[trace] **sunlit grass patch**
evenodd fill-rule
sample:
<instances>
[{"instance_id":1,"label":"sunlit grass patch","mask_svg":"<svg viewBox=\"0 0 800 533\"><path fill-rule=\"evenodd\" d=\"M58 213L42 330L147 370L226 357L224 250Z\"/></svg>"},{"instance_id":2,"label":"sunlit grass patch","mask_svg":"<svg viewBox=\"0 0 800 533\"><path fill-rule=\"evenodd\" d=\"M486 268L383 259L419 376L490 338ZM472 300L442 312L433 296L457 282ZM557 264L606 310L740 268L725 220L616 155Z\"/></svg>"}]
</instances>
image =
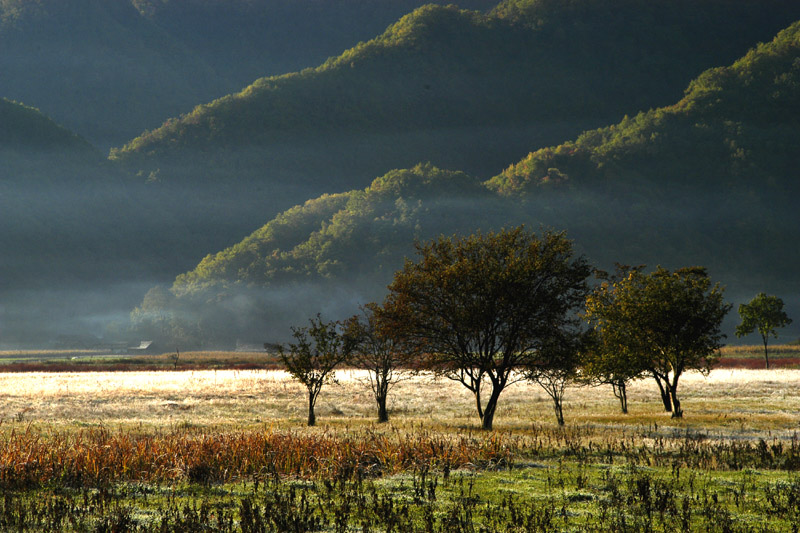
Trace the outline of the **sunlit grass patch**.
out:
<instances>
[{"instance_id":1,"label":"sunlit grass patch","mask_svg":"<svg viewBox=\"0 0 800 533\"><path fill-rule=\"evenodd\" d=\"M800 503L800 485L794 472L800 471L800 371L720 369L707 376L686 373L678 388L687 414L677 421L664 412L653 380L643 379L630 385L630 413L624 416L610 390L603 387L570 387L565 396L566 427L557 426L549 397L536 385L522 382L509 387L502 395L493 432L481 431L472 395L459 384L422 373L398 384L389 397L390 423L376 424L377 409L362 372L338 371L338 384L323 389L318 405L319 427L305 428L305 389L280 370L220 370L140 372L0 373L0 482L14 505L0 509L0 529L16 529L1 517L19 503L32 513L72 504L75 530L91 530L106 525L155 528L155 524L214 524L212 531L240 531L249 520L268 522L272 512L295 519L314 518L318 531L341 531L368 523L373 531L468 531L466 523L482 524L491 531L624 530L682 531L685 519L691 530L718 530L717 524L763 524L769 531L790 531L795 493Z\"/></svg>"}]
</instances>

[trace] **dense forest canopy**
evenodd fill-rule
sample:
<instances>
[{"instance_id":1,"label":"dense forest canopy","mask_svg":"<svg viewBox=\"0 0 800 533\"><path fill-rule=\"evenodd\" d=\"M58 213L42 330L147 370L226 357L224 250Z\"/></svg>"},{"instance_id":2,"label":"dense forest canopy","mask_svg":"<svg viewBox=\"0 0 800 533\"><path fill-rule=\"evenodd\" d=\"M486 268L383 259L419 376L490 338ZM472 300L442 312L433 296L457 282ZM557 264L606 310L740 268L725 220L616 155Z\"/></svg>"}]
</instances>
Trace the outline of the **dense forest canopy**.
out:
<instances>
[{"instance_id":1,"label":"dense forest canopy","mask_svg":"<svg viewBox=\"0 0 800 533\"><path fill-rule=\"evenodd\" d=\"M290 72L323 62L327 58L377 34L402 15L425 3L421 0L382 1L318 0L67 0L5 0L0 3L0 68L5 74L0 80L0 96L31 104L104 150L123 143L146 129L158 127L166 118L190 111L196 104L235 92L259 77ZM492 3L488 0L470 0L466 6L489 10Z\"/></svg>"}]
</instances>

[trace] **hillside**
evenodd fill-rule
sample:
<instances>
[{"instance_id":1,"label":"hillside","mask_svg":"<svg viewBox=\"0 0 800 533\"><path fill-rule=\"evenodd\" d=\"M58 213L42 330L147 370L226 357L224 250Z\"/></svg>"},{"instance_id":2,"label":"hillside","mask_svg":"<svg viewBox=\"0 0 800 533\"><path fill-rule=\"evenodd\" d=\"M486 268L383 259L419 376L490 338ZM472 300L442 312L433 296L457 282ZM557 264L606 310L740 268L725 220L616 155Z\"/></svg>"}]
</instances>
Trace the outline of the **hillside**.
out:
<instances>
[{"instance_id":1,"label":"hillside","mask_svg":"<svg viewBox=\"0 0 800 533\"><path fill-rule=\"evenodd\" d=\"M377 37L352 48L317 67L290 74L259 79L240 92L196 107L191 113L168 120L162 127L145 133L110 155L114 161L137 176L158 180L153 190L162 211L174 211L177 218L195 223L196 247L188 252L195 256L232 245L272 216L308 198L368 186L372 179L392 168L407 168L426 160L441 168L456 168L475 176L490 177L537 146L547 146L578 136L582 131L618 121L625 114L676 101L689 81L705 69L735 60L760 39L771 39L777 31L800 16L798 3L702 0L698 2L585 0L567 3L531 1L502 3L491 15L452 7L426 6L406 15Z\"/></svg>"},{"instance_id":2,"label":"hillside","mask_svg":"<svg viewBox=\"0 0 800 533\"><path fill-rule=\"evenodd\" d=\"M679 103L643 113L606 128L586 132L574 141L537 151L484 184L464 174L444 171L429 165L389 173L364 190L319 198L287 211L238 244L203 260L196 269L177 278L167 299L178 317L199 328L194 337L219 341L223 333L247 335L259 330L276 334L324 307L331 315L352 311L358 302L382 297L383 287L417 238L523 223L566 229L582 251L600 266L610 268L614 261L675 267L690 264L709 265L713 276L729 286L728 298L750 297L753 290L767 290L789 295L800 293L793 267L800 258L794 244L800 237L796 207L800 130L797 106L800 101L800 22L780 33L772 42L758 46L730 66L708 70L691 83ZM208 324L225 324L225 329L210 328Z\"/></svg>"},{"instance_id":3,"label":"hillside","mask_svg":"<svg viewBox=\"0 0 800 533\"><path fill-rule=\"evenodd\" d=\"M134 306L146 289L155 282L172 277L181 264L180 259L161 260L172 239L187 240L179 220L171 222L170 233L154 244L153 236L160 233L167 218L153 210L145 187L130 182L107 162L104 155L79 136L60 126L37 110L11 101L0 99L0 273L0 341L4 344L22 342L41 345L65 332L97 331L110 314ZM184 269L192 264L184 259Z\"/></svg>"},{"instance_id":4,"label":"hillside","mask_svg":"<svg viewBox=\"0 0 800 533\"><path fill-rule=\"evenodd\" d=\"M188 110L197 102L230 90L203 61L162 30L142 17L127 0L19 0L0 3L0 69L3 73L0 83L0 95L33 105L99 146L106 147L146 128L159 124L165 117Z\"/></svg>"},{"instance_id":5,"label":"hillside","mask_svg":"<svg viewBox=\"0 0 800 533\"><path fill-rule=\"evenodd\" d=\"M71 148L82 149L88 149L89 145L80 137L57 124L36 109L0 97L0 149L27 147L41 149Z\"/></svg>"},{"instance_id":6,"label":"hillside","mask_svg":"<svg viewBox=\"0 0 800 533\"><path fill-rule=\"evenodd\" d=\"M554 190L566 194L590 192L608 198L632 198L631 207L616 214L614 223L638 229L630 237L641 244L660 241L665 229L659 223L666 220L675 236L683 235L678 249L694 252L742 278L757 277L763 272L791 281L795 250L785 245L797 237L800 226L794 202L800 188L796 172L800 159L800 23L795 23L769 43L760 45L730 66L708 70L690 84L683 99L674 105L639 114L610 127L584 133L573 142L538 150L488 182L491 189L509 197L534 198Z\"/></svg>"},{"instance_id":7,"label":"hillside","mask_svg":"<svg viewBox=\"0 0 800 533\"><path fill-rule=\"evenodd\" d=\"M283 0L131 0L139 12L182 43L212 67L215 72L234 85L231 89L240 89L258 78L292 72L323 63L328 57L336 55L358 43L372 38L402 16L427 3L450 3L445 1L429 2L422 0ZM495 6L495 0L460 0L457 4L463 8L487 11Z\"/></svg>"},{"instance_id":8,"label":"hillside","mask_svg":"<svg viewBox=\"0 0 800 533\"><path fill-rule=\"evenodd\" d=\"M4 74L0 81L0 96L31 104L103 149L122 144L144 130L158 127L166 118L190 111L198 104L238 90L258 78L298 70L313 65L383 31L388 24L425 2L421 0L384 1L380 0L291 0L17 0L0 2L0 68ZM490 9L491 0L467 0L467 6Z\"/></svg>"},{"instance_id":9,"label":"hillside","mask_svg":"<svg viewBox=\"0 0 800 533\"><path fill-rule=\"evenodd\" d=\"M215 100L134 139L111 156L122 161L140 161L156 156L171 157L182 151L215 150L250 145L265 146L293 135L318 137L347 132L383 132L522 124L545 120L605 120L674 100L688 81L708 67L732 61L760 39L771 38L776 31L800 17L800 7L775 1L757 5L747 1L659 2L592 0L568 3L530 0L503 2L490 16L453 7L425 6L400 19L377 38L364 42L315 68L281 76L262 78L238 93Z\"/></svg>"}]
</instances>

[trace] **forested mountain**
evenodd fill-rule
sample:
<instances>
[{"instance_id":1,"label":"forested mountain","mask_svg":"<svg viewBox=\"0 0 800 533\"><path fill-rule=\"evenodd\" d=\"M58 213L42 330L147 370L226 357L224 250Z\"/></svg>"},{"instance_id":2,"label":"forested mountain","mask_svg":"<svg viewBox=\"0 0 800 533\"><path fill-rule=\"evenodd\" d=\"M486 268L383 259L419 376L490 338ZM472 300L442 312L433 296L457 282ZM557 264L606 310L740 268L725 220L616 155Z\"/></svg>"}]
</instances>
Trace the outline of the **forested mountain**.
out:
<instances>
[{"instance_id":1,"label":"forested mountain","mask_svg":"<svg viewBox=\"0 0 800 533\"><path fill-rule=\"evenodd\" d=\"M761 96L791 89L791 73L774 74L775 86L727 102L694 121L709 126L682 133L689 123L665 118L686 103L636 116L641 111L678 102L687 83L706 69L729 63L800 17L800 3L777 0L506 0L491 10L486 0L467 0L458 7L425 6L410 0L0 0L0 69L0 144L0 342L47 342L59 332L99 333L110 318L124 318L147 289L193 267L211 250L226 250L180 278L173 291L153 290L134 315L138 325L149 323L151 309L159 309L158 335L225 340L236 334L282 332L319 310L336 314L381 294L387 278L417 237L522 222L564 228L598 262L697 258L697 262L730 267L725 275L773 277L778 238L795 235L785 228L787 196L772 195L793 163L793 124L758 117ZM734 76L728 85L697 81L696 103L736 89L743 82ZM553 146L511 168L487 184L483 181L542 145ZM729 227L734 228L744 251L762 243L759 253L731 252ZM673 205L698 207L697 215L675 219ZM102 154L148 128L154 128L114 152L111 162ZM547 159L548 150L560 157L580 145L568 162ZM275 220L241 244L234 244L283 211ZM701 176L710 185L697 194L694 182ZM791 99L772 102L778 116ZM653 139L669 140L659 156Z\"/></svg>"},{"instance_id":2,"label":"forested mountain","mask_svg":"<svg viewBox=\"0 0 800 533\"><path fill-rule=\"evenodd\" d=\"M445 1L427 2L420 0L145 0L131 0L141 13L206 61L218 74L236 85L231 89L239 89L262 77L296 71L323 63L328 57L337 55L361 41L367 40L382 32L388 25L425 3L450 3ZM462 8L488 11L497 4L495 0L461 0L456 3Z\"/></svg>"},{"instance_id":3,"label":"forested mountain","mask_svg":"<svg viewBox=\"0 0 800 533\"><path fill-rule=\"evenodd\" d=\"M158 184L157 174L131 177L107 161L102 151L199 103L238 89L247 82L291 64L300 69L306 57L316 57L317 62L379 32L408 10L424 2L280 0L145 2L126 0L0 0L0 94L40 107L44 113L0 98L0 293L0 343L44 345L60 335L100 334L108 320L125 318L147 288L192 266L208 251L208 241L229 244L244 234L240 220L231 228L225 216L196 218L203 215L204 207L181 210L187 204L198 207L184 190L171 194ZM477 0L469 4L487 9L490 2ZM232 209L220 199L217 213ZM324 35L319 39L304 39L304 33ZM293 43L284 42L290 32Z\"/></svg>"},{"instance_id":4,"label":"forested mountain","mask_svg":"<svg viewBox=\"0 0 800 533\"><path fill-rule=\"evenodd\" d=\"M386 26L424 1L417 1L285 0L5 0L0 1L0 95L34 106L105 150L128 140L145 129L158 127L166 118L189 111L196 105L239 89L259 77L293 71L315 64L384 30ZM467 3L484 9L490 7L490 0L473 0Z\"/></svg>"},{"instance_id":5,"label":"forested mountain","mask_svg":"<svg viewBox=\"0 0 800 533\"><path fill-rule=\"evenodd\" d=\"M118 313L135 305L149 286L172 273L176 262L157 259L164 253L153 241L167 219L148 206L145 187L131 182L108 162L103 154L79 136L56 124L36 109L0 99L0 258L0 343L43 346L64 333L84 334L88 331L99 331L112 310ZM186 237L179 224L171 224L169 232Z\"/></svg>"},{"instance_id":6,"label":"forested mountain","mask_svg":"<svg viewBox=\"0 0 800 533\"><path fill-rule=\"evenodd\" d=\"M112 152L112 159L139 176L153 180L162 211L180 211L180 218L197 223L194 255L228 246L263 223L264 219L310 197L366 186L389 169L410 167L423 160L442 168L456 168L477 176L491 176L535 147L549 145L574 137L587 129L618 121L625 114L676 101L687 83L706 68L733 61L760 39L771 39L777 31L800 16L800 4L771 1L756 4L748 0L651 1L582 0L574 3L529 0L501 3L490 15L454 7L424 6L407 15L379 35L314 68L290 74L259 79L241 91L200 106Z\"/></svg>"},{"instance_id":7,"label":"forested mountain","mask_svg":"<svg viewBox=\"0 0 800 533\"><path fill-rule=\"evenodd\" d=\"M35 109L0 97L0 149L28 147L43 149L70 148L89 149L88 143L75 134L60 126Z\"/></svg>"},{"instance_id":8,"label":"forested mountain","mask_svg":"<svg viewBox=\"0 0 800 533\"><path fill-rule=\"evenodd\" d=\"M102 148L138 131L159 124L164 117L190 109L195 102L224 93L228 88L204 62L166 33L140 15L128 0L7 0L0 3L0 69L3 73L0 83L0 95L34 106Z\"/></svg>"},{"instance_id":9,"label":"forested mountain","mask_svg":"<svg viewBox=\"0 0 800 533\"><path fill-rule=\"evenodd\" d=\"M365 189L319 198L285 212L238 244L203 260L196 269L177 278L170 292L158 291L169 313L149 299L133 314L138 325L151 332L161 316L194 339L221 339L216 323L235 335L274 334L320 309L335 314L354 310L356 302L380 297L386 282L412 248L413 239L521 223L566 229L579 248L599 265L610 268L614 261L681 266L700 263L709 267L713 276L729 285L729 298L765 287L783 294L800 292L793 267L800 259L796 244L800 238L800 223L794 202L798 192L797 169L800 165L800 23L794 24L769 43L757 47L730 66L708 70L691 83L679 103L642 113L607 128L587 132L571 142L537 151L485 183L461 173L444 171L429 165L390 172Z\"/></svg>"},{"instance_id":10,"label":"forested mountain","mask_svg":"<svg viewBox=\"0 0 800 533\"><path fill-rule=\"evenodd\" d=\"M214 101L141 136L114 152L115 159L138 162L158 156L179 157L179 153L278 143L290 135L318 137L349 132L380 132L528 124L533 121L604 120L675 99L688 81L708 67L732 61L760 39L771 38L777 31L800 16L800 7L777 1L758 4L749 1L601 0L562 2L539 0L514 0L501 3L490 15L435 5L423 6L388 28L383 34L313 68L281 76L261 78L242 91Z\"/></svg>"}]
</instances>

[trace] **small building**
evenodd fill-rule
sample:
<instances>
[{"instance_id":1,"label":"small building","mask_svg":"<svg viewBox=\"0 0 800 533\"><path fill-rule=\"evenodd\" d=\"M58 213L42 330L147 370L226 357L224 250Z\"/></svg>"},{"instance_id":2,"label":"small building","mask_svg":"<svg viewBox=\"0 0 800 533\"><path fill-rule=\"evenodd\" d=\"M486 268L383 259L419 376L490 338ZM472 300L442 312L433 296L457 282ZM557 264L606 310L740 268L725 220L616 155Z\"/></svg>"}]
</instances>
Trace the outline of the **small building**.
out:
<instances>
[{"instance_id":1,"label":"small building","mask_svg":"<svg viewBox=\"0 0 800 533\"><path fill-rule=\"evenodd\" d=\"M129 347L127 351L131 354L151 354L155 353L155 346L154 341L145 340L147 341L140 341L138 346Z\"/></svg>"}]
</instances>

